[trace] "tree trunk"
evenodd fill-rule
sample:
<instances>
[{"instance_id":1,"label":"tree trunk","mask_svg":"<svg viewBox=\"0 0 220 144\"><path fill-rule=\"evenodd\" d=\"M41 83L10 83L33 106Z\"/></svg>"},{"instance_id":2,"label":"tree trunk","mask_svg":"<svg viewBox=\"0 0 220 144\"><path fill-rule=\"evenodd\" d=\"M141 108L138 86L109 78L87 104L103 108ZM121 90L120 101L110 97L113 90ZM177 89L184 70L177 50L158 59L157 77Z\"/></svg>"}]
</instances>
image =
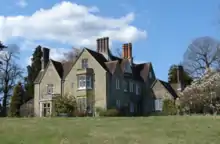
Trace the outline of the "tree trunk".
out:
<instances>
[{"instance_id":1,"label":"tree trunk","mask_svg":"<svg viewBox=\"0 0 220 144\"><path fill-rule=\"evenodd\" d=\"M4 93L3 102L3 106L2 113L4 117L7 116L7 93Z\"/></svg>"}]
</instances>

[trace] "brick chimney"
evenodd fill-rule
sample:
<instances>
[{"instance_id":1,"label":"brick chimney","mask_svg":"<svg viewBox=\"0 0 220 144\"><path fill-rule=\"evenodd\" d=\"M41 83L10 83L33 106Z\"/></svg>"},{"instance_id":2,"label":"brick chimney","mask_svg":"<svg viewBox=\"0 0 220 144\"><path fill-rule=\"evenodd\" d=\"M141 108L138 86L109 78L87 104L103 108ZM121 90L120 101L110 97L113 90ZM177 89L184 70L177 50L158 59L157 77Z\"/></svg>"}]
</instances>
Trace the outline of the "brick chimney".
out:
<instances>
[{"instance_id":1,"label":"brick chimney","mask_svg":"<svg viewBox=\"0 0 220 144\"><path fill-rule=\"evenodd\" d=\"M184 82L184 71L183 66L179 65L178 64L177 71L177 78L178 88L177 86L178 89L176 90L183 91L184 87L185 87Z\"/></svg>"},{"instance_id":2,"label":"brick chimney","mask_svg":"<svg viewBox=\"0 0 220 144\"><path fill-rule=\"evenodd\" d=\"M42 52L43 54L41 60L41 69L43 72L46 67L49 61L49 59L50 49L46 48L42 48Z\"/></svg>"},{"instance_id":3,"label":"brick chimney","mask_svg":"<svg viewBox=\"0 0 220 144\"><path fill-rule=\"evenodd\" d=\"M132 50L132 43L125 43L127 44L123 44L122 57L122 58L127 59L129 59L131 63L133 63Z\"/></svg>"},{"instance_id":4,"label":"brick chimney","mask_svg":"<svg viewBox=\"0 0 220 144\"><path fill-rule=\"evenodd\" d=\"M108 53L109 49L109 38L108 37L105 37L97 39L97 52L102 53Z\"/></svg>"}]
</instances>

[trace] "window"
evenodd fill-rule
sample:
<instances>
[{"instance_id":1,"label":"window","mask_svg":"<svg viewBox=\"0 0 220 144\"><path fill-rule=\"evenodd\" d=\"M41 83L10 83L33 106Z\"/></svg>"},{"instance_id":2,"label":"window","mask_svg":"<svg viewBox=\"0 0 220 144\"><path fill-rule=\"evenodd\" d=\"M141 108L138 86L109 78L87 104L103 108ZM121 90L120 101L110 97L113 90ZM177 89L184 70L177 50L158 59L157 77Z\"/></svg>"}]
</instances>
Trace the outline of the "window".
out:
<instances>
[{"instance_id":1,"label":"window","mask_svg":"<svg viewBox=\"0 0 220 144\"><path fill-rule=\"evenodd\" d=\"M120 83L119 79L116 79L116 89L120 89Z\"/></svg>"},{"instance_id":2,"label":"window","mask_svg":"<svg viewBox=\"0 0 220 144\"><path fill-rule=\"evenodd\" d=\"M120 108L120 100L116 100L116 107L119 108Z\"/></svg>"},{"instance_id":3,"label":"window","mask_svg":"<svg viewBox=\"0 0 220 144\"><path fill-rule=\"evenodd\" d=\"M155 110L158 111L162 111L163 103L162 99L156 99L155 102Z\"/></svg>"},{"instance_id":4,"label":"window","mask_svg":"<svg viewBox=\"0 0 220 144\"><path fill-rule=\"evenodd\" d=\"M150 80L152 77L152 72L150 70L149 75Z\"/></svg>"},{"instance_id":5,"label":"window","mask_svg":"<svg viewBox=\"0 0 220 144\"><path fill-rule=\"evenodd\" d=\"M134 105L131 101L130 106L130 112L133 113L134 111Z\"/></svg>"},{"instance_id":6,"label":"window","mask_svg":"<svg viewBox=\"0 0 220 144\"><path fill-rule=\"evenodd\" d=\"M124 80L123 83L124 88L124 92L127 92L128 90L128 82Z\"/></svg>"},{"instance_id":7,"label":"window","mask_svg":"<svg viewBox=\"0 0 220 144\"><path fill-rule=\"evenodd\" d=\"M133 92L134 85L133 82L130 82L129 84L130 92Z\"/></svg>"},{"instance_id":8,"label":"window","mask_svg":"<svg viewBox=\"0 0 220 144\"><path fill-rule=\"evenodd\" d=\"M137 83L136 86L136 95L140 95L140 87Z\"/></svg>"},{"instance_id":9,"label":"window","mask_svg":"<svg viewBox=\"0 0 220 144\"><path fill-rule=\"evenodd\" d=\"M78 89L91 89L92 87L92 85L91 76L87 75L79 75L78 78Z\"/></svg>"},{"instance_id":10,"label":"window","mask_svg":"<svg viewBox=\"0 0 220 144\"><path fill-rule=\"evenodd\" d=\"M50 116L50 103L43 103L42 106L42 115L45 117Z\"/></svg>"},{"instance_id":11,"label":"window","mask_svg":"<svg viewBox=\"0 0 220 144\"><path fill-rule=\"evenodd\" d=\"M53 84L48 84L47 87L47 94L53 94L53 90L54 86Z\"/></svg>"},{"instance_id":12,"label":"window","mask_svg":"<svg viewBox=\"0 0 220 144\"><path fill-rule=\"evenodd\" d=\"M88 68L88 59L82 59L82 69Z\"/></svg>"},{"instance_id":13,"label":"window","mask_svg":"<svg viewBox=\"0 0 220 144\"><path fill-rule=\"evenodd\" d=\"M81 98L77 98L77 106L79 111L81 112L85 112L87 107L87 101L86 97L79 97Z\"/></svg>"}]
</instances>

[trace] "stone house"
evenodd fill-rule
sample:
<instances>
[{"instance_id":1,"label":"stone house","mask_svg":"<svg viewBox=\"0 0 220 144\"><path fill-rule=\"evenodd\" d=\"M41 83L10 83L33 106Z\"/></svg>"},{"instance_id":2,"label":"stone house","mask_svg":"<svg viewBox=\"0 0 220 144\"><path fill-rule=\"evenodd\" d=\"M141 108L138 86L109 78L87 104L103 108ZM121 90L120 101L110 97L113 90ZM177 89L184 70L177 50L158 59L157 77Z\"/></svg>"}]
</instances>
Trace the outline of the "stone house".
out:
<instances>
[{"instance_id":1,"label":"stone house","mask_svg":"<svg viewBox=\"0 0 220 144\"><path fill-rule=\"evenodd\" d=\"M63 63L50 59L49 50L48 48L42 48L43 52L42 63L42 68L36 79L34 88L35 92L34 97L34 110L35 116L41 117L46 116L50 116L54 110L54 105L53 100L58 96L62 96L66 94L76 97L79 110L82 111L88 109L94 113L97 107L107 109L115 108L124 110L126 114L131 115L135 114L142 115L147 115L153 112L162 110L162 100L165 98L169 98L175 100L177 97L176 91L166 82L156 79L152 63L148 62L148 63L135 64L133 61L132 50L132 44L130 43L123 44L122 51L122 57L120 58L113 55L109 48L109 38L107 37L97 39L97 49L96 51L86 48L83 49L74 63L68 62Z\"/></svg>"}]
</instances>

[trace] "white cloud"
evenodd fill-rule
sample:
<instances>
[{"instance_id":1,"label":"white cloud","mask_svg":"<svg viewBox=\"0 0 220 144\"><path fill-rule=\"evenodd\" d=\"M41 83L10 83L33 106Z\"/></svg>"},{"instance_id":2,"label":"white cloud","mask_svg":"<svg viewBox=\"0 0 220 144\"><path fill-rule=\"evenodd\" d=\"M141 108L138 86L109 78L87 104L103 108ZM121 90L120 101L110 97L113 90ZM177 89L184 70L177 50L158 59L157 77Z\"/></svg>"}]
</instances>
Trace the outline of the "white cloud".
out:
<instances>
[{"instance_id":1,"label":"white cloud","mask_svg":"<svg viewBox=\"0 0 220 144\"><path fill-rule=\"evenodd\" d=\"M25 39L29 41L40 40L47 40L65 43L70 44L76 46L91 46L95 46L97 38L106 36L110 37L110 40L124 42L132 42L137 40L141 38L146 38L146 31L139 29L131 24L135 17L135 13L129 13L121 18L106 17L98 15L99 9L96 7L88 7L65 1L55 5L49 9L41 9L29 16L17 15L19 16L0 16L0 40L6 41L12 37L20 37Z\"/></svg>"},{"instance_id":2,"label":"white cloud","mask_svg":"<svg viewBox=\"0 0 220 144\"><path fill-rule=\"evenodd\" d=\"M18 0L18 2L16 3L19 7L23 8L27 6L28 5L26 1L27 0Z\"/></svg>"}]
</instances>

